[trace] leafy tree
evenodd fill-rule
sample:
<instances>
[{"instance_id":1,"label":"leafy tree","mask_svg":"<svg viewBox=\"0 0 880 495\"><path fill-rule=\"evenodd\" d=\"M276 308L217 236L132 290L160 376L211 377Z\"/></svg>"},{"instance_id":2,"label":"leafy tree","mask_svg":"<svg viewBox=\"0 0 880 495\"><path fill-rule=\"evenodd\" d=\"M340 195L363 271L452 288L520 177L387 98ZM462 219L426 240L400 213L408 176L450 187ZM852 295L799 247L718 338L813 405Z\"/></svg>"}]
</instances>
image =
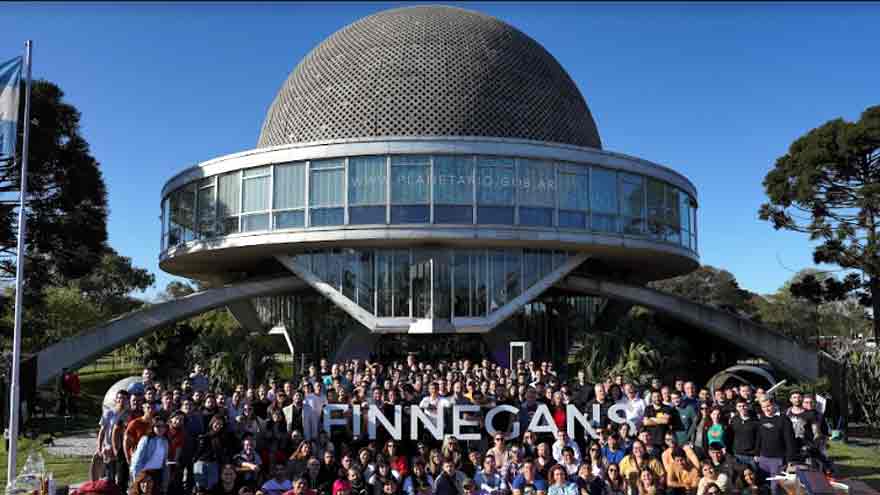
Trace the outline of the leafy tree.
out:
<instances>
[{"instance_id":1,"label":"leafy tree","mask_svg":"<svg viewBox=\"0 0 880 495\"><path fill-rule=\"evenodd\" d=\"M75 281L75 286L93 302L103 314L113 317L132 310L142 305L142 301L132 298L130 294L135 291L142 291L152 286L156 277L146 269L136 267L132 265L131 258L119 255L113 248L107 248L101 257L100 261L94 269L85 276Z\"/></svg>"},{"instance_id":2,"label":"leafy tree","mask_svg":"<svg viewBox=\"0 0 880 495\"><path fill-rule=\"evenodd\" d=\"M699 268L685 275L663 280L651 282L649 286L661 291L676 295L704 304L740 313L751 314L754 310L749 301L753 295L748 291L740 288L734 275L726 270L717 268L708 265L704 265Z\"/></svg>"},{"instance_id":3,"label":"leafy tree","mask_svg":"<svg viewBox=\"0 0 880 495\"><path fill-rule=\"evenodd\" d=\"M775 293L761 297L756 297L753 301L757 310L756 317L764 324L801 341L810 340L818 334L825 335L849 336L862 332L867 326L868 320L863 307L841 287L848 282L839 280L831 274L813 269L800 270Z\"/></svg>"},{"instance_id":4,"label":"leafy tree","mask_svg":"<svg viewBox=\"0 0 880 495\"><path fill-rule=\"evenodd\" d=\"M774 168L768 172L763 183L769 201L761 206L758 216L772 224L774 228L806 233L811 241L819 242L813 252L814 262L835 264L846 269L859 270L867 276L867 282L862 287L861 299L872 306L874 337L880 338L880 288L880 234L877 227L880 220L880 105L865 110L857 122L848 122L841 119L831 120L794 141L786 154L776 160Z\"/></svg>"},{"instance_id":5,"label":"leafy tree","mask_svg":"<svg viewBox=\"0 0 880 495\"><path fill-rule=\"evenodd\" d=\"M28 175L28 199L27 240L25 280L26 296L38 297L44 287L51 284L53 278L65 280L83 277L97 265L105 250L107 209L107 194L98 162L90 153L88 144L80 133L80 112L63 100L64 92L51 82L41 80L33 83ZM0 164L0 197L11 198L0 202L0 269L0 278L10 279L15 277L15 254L17 239L17 207L20 182L20 155L14 160ZM19 143L24 126L19 126Z\"/></svg>"}]
</instances>

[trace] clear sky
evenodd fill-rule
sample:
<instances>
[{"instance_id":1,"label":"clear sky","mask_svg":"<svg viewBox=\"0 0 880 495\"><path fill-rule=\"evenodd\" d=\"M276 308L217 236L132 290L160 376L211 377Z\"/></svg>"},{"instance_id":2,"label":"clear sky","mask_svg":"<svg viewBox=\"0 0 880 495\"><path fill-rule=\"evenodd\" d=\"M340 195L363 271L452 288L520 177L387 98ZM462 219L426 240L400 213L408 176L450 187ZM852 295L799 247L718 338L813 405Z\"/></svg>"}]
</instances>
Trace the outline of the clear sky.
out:
<instances>
[{"instance_id":1,"label":"clear sky","mask_svg":"<svg viewBox=\"0 0 880 495\"><path fill-rule=\"evenodd\" d=\"M530 34L561 62L581 89L596 120L605 149L642 157L671 167L687 176L698 187L701 262L733 271L743 287L763 293L774 291L797 269L811 265L811 249L803 235L777 232L755 214L764 197L761 179L793 139L837 116L854 121L866 107L880 103L880 3L711 3L455 3L494 16ZM282 82L307 52L336 30L368 14L403 4L371 3L306 4L4 3L1 8L0 61L19 55L25 39L34 39L34 76L56 82L82 114L82 130L102 168L109 191L109 237L111 246L158 276L151 297L174 278L158 270L160 191L168 177L196 162L254 147L266 112Z\"/></svg>"}]
</instances>

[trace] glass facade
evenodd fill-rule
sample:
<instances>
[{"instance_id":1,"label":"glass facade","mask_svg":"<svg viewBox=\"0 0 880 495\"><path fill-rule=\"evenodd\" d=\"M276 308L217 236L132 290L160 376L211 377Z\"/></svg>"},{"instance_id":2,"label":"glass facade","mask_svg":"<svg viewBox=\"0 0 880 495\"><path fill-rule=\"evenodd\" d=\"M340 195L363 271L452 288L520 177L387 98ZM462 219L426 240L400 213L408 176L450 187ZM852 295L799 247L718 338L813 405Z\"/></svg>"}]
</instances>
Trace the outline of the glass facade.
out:
<instances>
[{"instance_id":1,"label":"glass facade","mask_svg":"<svg viewBox=\"0 0 880 495\"><path fill-rule=\"evenodd\" d=\"M423 248L401 249L354 249L346 248L309 251L295 256L295 262L316 276L353 302L377 317L438 318L442 319L484 317L513 300L565 262L572 252L522 249L441 249Z\"/></svg>"},{"instance_id":2,"label":"glass facade","mask_svg":"<svg viewBox=\"0 0 880 495\"><path fill-rule=\"evenodd\" d=\"M696 201L684 191L658 179L596 166L575 163L476 155L393 155L355 157L276 164L236 171L194 181L170 193L162 202L162 250L193 240L239 233L347 225L428 224L481 225L516 225L643 237L697 251ZM489 284L491 278L477 278L474 283ZM394 272L388 272L388 281L394 280ZM452 299L450 306L465 304Z\"/></svg>"}]
</instances>

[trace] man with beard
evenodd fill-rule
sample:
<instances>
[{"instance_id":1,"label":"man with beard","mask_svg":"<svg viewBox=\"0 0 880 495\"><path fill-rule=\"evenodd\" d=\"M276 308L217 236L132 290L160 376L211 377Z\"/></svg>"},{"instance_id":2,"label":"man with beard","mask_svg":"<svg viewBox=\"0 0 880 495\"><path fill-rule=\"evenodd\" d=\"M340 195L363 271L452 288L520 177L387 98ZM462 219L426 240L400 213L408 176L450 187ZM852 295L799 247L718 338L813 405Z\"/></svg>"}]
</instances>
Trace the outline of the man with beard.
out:
<instances>
[{"instance_id":1,"label":"man with beard","mask_svg":"<svg viewBox=\"0 0 880 495\"><path fill-rule=\"evenodd\" d=\"M292 395L292 403L283 409L283 410L287 424L287 429L289 432L298 431L303 431L303 396L301 391L295 391Z\"/></svg>"},{"instance_id":2,"label":"man with beard","mask_svg":"<svg viewBox=\"0 0 880 495\"><path fill-rule=\"evenodd\" d=\"M650 432L653 445L662 452L665 436L667 431L675 431L681 428L681 421L675 409L662 403L660 390L652 391L650 395L651 404L645 408L645 418L643 423L646 430Z\"/></svg>"},{"instance_id":3,"label":"man with beard","mask_svg":"<svg viewBox=\"0 0 880 495\"><path fill-rule=\"evenodd\" d=\"M808 423L807 418L803 416L806 411L802 406L802 394L800 390L796 390L791 393L789 398L790 406L786 411L785 415L791 422L794 435L796 442L796 449L795 457L802 458L804 447L812 445L813 435L812 427Z\"/></svg>"},{"instance_id":4,"label":"man with beard","mask_svg":"<svg viewBox=\"0 0 880 495\"><path fill-rule=\"evenodd\" d=\"M671 404L678 414L680 421L679 428L673 431L679 446L693 441L696 430L698 415L697 410L683 401L681 393L674 390L671 394Z\"/></svg>"}]
</instances>

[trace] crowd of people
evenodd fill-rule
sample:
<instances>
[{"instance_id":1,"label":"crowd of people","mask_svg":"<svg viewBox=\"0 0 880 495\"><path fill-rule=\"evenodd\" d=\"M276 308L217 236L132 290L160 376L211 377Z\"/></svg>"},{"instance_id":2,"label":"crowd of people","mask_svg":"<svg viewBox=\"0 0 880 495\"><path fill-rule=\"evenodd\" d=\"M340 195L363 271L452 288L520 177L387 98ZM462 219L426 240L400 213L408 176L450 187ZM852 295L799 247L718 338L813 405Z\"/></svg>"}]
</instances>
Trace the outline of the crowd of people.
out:
<instances>
[{"instance_id":1,"label":"crowd of people","mask_svg":"<svg viewBox=\"0 0 880 495\"><path fill-rule=\"evenodd\" d=\"M274 381L255 388L214 389L200 365L178 387L156 380L152 370L144 369L141 381L115 394L115 407L104 412L100 422L96 450L104 464L104 478L133 495L183 494L348 495L765 495L772 491L767 478L780 472L786 464L810 456L821 459L826 432L814 397L794 392L784 408L763 390L741 385L710 391L684 379L665 384L659 378L640 385L614 375L599 383L587 383L582 372L564 381L550 363L518 362L511 370L487 361L462 360L427 363L410 356L404 361L384 363L354 360L331 364L322 359L295 381ZM460 440L452 434L452 421L445 421L444 433L438 440L423 424L416 424L415 437L395 438L381 424L370 439L366 413L360 415L361 428L355 428L352 410L376 406L391 419L396 406L414 406L430 414L449 416L453 405L480 406L466 416L480 425L476 439ZM327 404L347 404L346 423L324 431L322 418ZM535 432L527 428L543 403L552 417L551 432ZM575 420L573 434L567 430L570 403L589 416L590 429ZM484 423L485 412L500 405L512 406L518 413L496 414L489 429ZM616 403L626 416L614 421L608 413ZM410 432L409 415L403 414L403 432Z\"/></svg>"}]
</instances>

